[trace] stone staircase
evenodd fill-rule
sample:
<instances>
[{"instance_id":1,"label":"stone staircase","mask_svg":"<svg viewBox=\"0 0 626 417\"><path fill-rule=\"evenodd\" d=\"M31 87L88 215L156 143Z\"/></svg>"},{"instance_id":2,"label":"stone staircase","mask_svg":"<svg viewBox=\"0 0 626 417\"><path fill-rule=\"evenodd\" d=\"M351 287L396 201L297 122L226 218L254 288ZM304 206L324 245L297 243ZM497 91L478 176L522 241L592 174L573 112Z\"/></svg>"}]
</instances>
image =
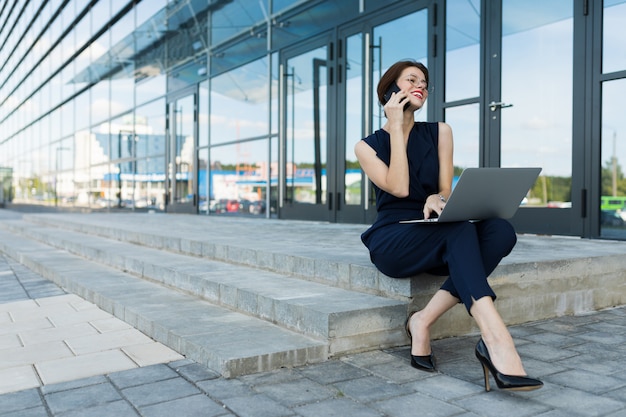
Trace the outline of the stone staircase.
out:
<instances>
[{"instance_id":1,"label":"stone staircase","mask_svg":"<svg viewBox=\"0 0 626 417\"><path fill-rule=\"evenodd\" d=\"M426 302L442 281L441 277L424 276L399 281L382 275L372 266L358 237L366 226L308 222L155 214L61 214L0 215L0 251L130 324L156 340L228 377L318 362L348 353L407 345L403 327L406 305L412 294ZM586 241L585 248L596 252L585 257L569 237L554 241L520 239L521 250L497 268L492 281L504 318L512 324L624 304L626 297L624 278L626 245L619 242ZM433 337L446 337L476 332L476 328L461 306L448 313L433 330ZM553 247L553 257L542 251L547 246Z\"/></svg>"},{"instance_id":2,"label":"stone staircase","mask_svg":"<svg viewBox=\"0 0 626 417\"><path fill-rule=\"evenodd\" d=\"M155 229L145 233L104 226L100 229L52 217L25 216L22 220L4 221L0 223L0 250L70 291L83 297L186 356L206 365L228 377L322 361L336 355L367 349L402 345L407 342L401 328L406 301L346 289L324 283L299 278L285 271L286 264L277 259L277 267L254 267L250 252L227 246L194 244L164 235L154 235ZM236 261L224 259L227 251Z\"/></svg>"}]
</instances>

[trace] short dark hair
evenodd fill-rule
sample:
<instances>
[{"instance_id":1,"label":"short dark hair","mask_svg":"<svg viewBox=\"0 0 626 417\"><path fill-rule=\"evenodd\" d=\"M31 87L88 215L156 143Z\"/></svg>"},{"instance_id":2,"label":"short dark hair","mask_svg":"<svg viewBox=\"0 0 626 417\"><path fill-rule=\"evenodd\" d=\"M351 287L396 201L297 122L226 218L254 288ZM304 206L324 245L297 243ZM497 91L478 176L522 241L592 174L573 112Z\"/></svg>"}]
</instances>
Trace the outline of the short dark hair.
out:
<instances>
[{"instance_id":1,"label":"short dark hair","mask_svg":"<svg viewBox=\"0 0 626 417\"><path fill-rule=\"evenodd\" d=\"M417 61L409 59L402 60L395 63L385 72L379 81L377 88L377 92L379 103L384 106L388 100L385 100L384 95L388 89L398 78L405 69L411 67L416 67L423 72L427 86L429 83L429 75L428 70L425 65Z\"/></svg>"}]
</instances>

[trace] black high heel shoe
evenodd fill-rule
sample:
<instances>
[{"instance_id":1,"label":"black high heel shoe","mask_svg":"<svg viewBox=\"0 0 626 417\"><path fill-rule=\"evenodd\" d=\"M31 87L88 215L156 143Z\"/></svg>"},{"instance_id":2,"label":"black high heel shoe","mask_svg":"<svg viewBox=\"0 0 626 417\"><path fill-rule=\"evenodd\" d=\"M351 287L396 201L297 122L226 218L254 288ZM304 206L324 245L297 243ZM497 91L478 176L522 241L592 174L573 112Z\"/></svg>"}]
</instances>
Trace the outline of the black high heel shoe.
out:
<instances>
[{"instance_id":1,"label":"black high heel shoe","mask_svg":"<svg viewBox=\"0 0 626 417\"><path fill-rule=\"evenodd\" d=\"M476 346L475 351L476 356L481 363L484 371L485 390L490 392L489 377L489 372L491 372L499 389L515 391L529 391L538 389L543 386L543 382L537 379L526 376L520 376L506 375L499 372L492 363L488 350L482 339L480 339Z\"/></svg>"},{"instance_id":2,"label":"black high heel shoe","mask_svg":"<svg viewBox=\"0 0 626 417\"><path fill-rule=\"evenodd\" d=\"M411 355L411 366L417 369L423 370L428 372L432 372L436 371L435 358L432 352L430 355L422 356ZM412 342L412 337L411 333L409 329L409 322L413 314L417 312L412 312L407 318L405 324L405 329L408 337Z\"/></svg>"}]
</instances>

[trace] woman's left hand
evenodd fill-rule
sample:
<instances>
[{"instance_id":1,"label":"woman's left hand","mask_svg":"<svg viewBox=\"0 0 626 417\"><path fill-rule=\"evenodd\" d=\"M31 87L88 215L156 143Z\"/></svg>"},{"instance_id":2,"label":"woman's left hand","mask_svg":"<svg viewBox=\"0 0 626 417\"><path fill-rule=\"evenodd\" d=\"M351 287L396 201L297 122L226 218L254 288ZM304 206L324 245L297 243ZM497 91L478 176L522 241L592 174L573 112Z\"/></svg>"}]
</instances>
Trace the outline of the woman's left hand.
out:
<instances>
[{"instance_id":1,"label":"woman's left hand","mask_svg":"<svg viewBox=\"0 0 626 417\"><path fill-rule=\"evenodd\" d=\"M423 210L424 216L425 220L431 217L430 216L434 211L438 215L440 215L446 203L446 200L444 196L440 194L434 194L427 197Z\"/></svg>"}]
</instances>

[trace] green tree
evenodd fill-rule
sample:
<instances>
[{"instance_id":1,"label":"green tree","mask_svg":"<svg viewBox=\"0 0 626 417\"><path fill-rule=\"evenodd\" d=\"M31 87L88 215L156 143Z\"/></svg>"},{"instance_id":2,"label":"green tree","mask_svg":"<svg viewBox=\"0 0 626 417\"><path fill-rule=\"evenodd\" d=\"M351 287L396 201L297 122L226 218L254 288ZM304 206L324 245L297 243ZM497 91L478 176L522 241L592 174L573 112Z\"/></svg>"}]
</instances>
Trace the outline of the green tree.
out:
<instances>
[{"instance_id":1,"label":"green tree","mask_svg":"<svg viewBox=\"0 0 626 417\"><path fill-rule=\"evenodd\" d=\"M601 185L602 195L607 196L613 196L613 164L611 160L606 161L601 173ZM615 167L616 188L617 190L616 195L621 196L626 195L626 180L624 177L621 166L617 161Z\"/></svg>"}]
</instances>

